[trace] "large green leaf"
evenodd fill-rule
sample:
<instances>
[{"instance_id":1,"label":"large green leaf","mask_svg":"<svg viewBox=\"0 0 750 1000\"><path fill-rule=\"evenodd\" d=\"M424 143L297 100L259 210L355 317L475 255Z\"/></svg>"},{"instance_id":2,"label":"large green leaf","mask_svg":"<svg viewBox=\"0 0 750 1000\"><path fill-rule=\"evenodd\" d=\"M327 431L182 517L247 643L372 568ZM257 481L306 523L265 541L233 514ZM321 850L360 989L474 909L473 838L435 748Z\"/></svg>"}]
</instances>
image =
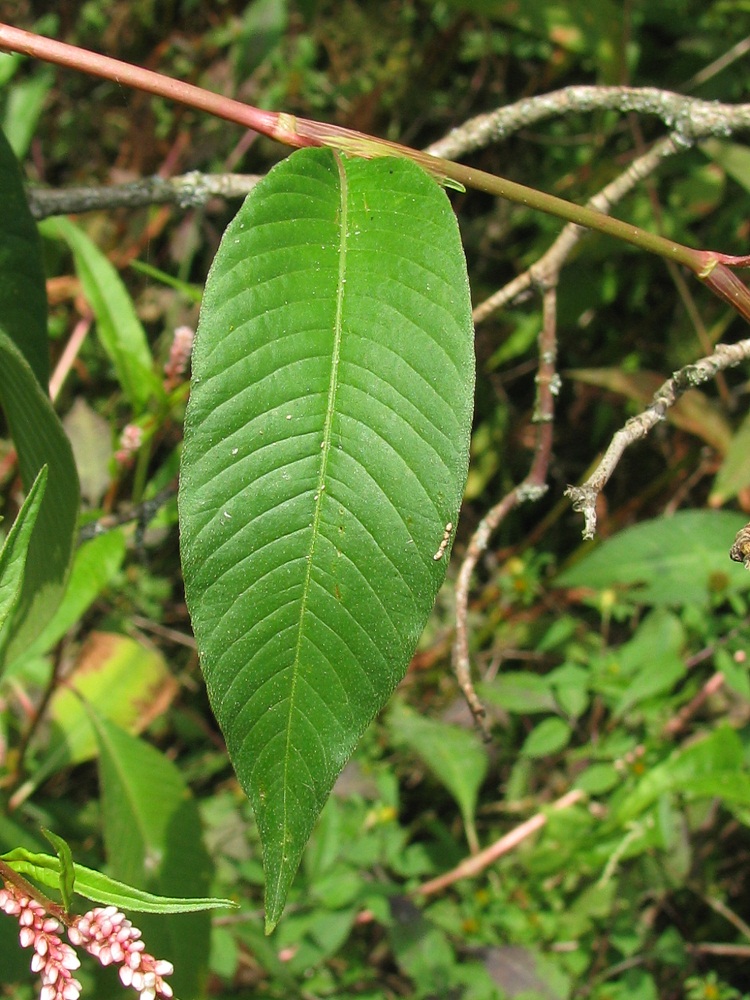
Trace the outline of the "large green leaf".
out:
<instances>
[{"instance_id":1,"label":"large green leaf","mask_svg":"<svg viewBox=\"0 0 750 1000\"><path fill-rule=\"evenodd\" d=\"M594 548L583 558L556 578L555 584L562 587L586 587L602 589L623 585L632 587L632 597L643 603L658 605L679 605L708 602L712 594L745 590L750 586L750 575L734 570L728 558L729 548L746 519L741 515L720 511L686 510L669 517L662 517L627 528Z\"/></svg>"},{"instance_id":2,"label":"large green leaf","mask_svg":"<svg viewBox=\"0 0 750 1000\"><path fill-rule=\"evenodd\" d=\"M275 925L313 823L358 739L404 673L444 576L467 470L474 369L468 282L457 226L445 193L409 161L346 159L328 150L302 150L282 163L253 191L225 235L207 284L193 359L193 384L186 422L180 503L185 590L212 704L225 734L230 756L254 807L264 848L267 927Z\"/></svg>"},{"instance_id":3,"label":"large green leaf","mask_svg":"<svg viewBox=\"0 0 750 1000\"><path fill-rule=\"evenodd\" d=\"M49 378L49 356L47 336L47 311L45 279L39 235L28 206L16 157L4 134L0 130L0 195L2 207L0 214L0 321L6 332L22 352L42 388L46 391Z\"/></svg>"},{"instance_id":4,"label":"large green leaf","mask_svg":"<svg viewBox=\"0 0 750 1000\"><path fill-rule=\"evenodd\" d=\"M10 639L10 643L5 650L8 661L23 651L52 617L62 597L71 559L78 508L78 482L71 448L47 395L38 382L25 358L4 330L0 318L0 404L4 410L17 452L20 471L24 485L29 491L43 465L48 467L47 485L27 554L24 581L13 619L5 625L0 635L0 647Z\"/></svg>"}]
</instances>

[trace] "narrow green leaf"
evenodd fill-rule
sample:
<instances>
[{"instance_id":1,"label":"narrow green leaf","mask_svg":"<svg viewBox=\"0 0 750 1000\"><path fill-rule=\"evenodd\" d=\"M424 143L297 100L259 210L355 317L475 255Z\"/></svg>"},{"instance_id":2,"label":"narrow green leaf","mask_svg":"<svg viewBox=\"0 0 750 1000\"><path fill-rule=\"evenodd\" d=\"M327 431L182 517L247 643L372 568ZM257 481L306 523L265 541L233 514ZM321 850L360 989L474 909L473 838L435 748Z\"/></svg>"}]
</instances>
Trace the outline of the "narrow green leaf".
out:
<instances>
[{"instance_id":1,"label":"narrow green leaf","mask_svg":"<svg viewBox=\"0 0 750 1000\"><path fill-rule=\"evenodd\" d=\"M183 281L152 265L137 259L130 262L130 268L182 293L190 301L200 303L203 292L202 286Z\"/></svg>"},{"instance_id":2,"label":"narrow green leaf","mask_svg":"<svg viewBox=\"0 0 750 1000\"><path fill-rule=\"evenodd\" d=\"M750 414L743 419L732 438L723 461L718 470L713 486L709 502L714 506L722 504L736 495L750 484Z\"/></svg>"},{"instance_id":3,"label":"narrow green leaf","mask_svg":"<svg viewBox=\"0 0 750 1000\"><path fill-rule=\"evenodd\" d=\"M416 752L435 777L444 785L459 806L470 843L474 843L474 820L478 794L487 772L487 754L478 735L474 732L456 726L419 716L400 700L396 700L389 711L387 720L392 740L397 744L406 745Z\"/></svg>"},{"instance_id":4,"label":"narrow green leaf","mask_svg":"<svg viewBox=\"0 0 750 1000\"><path fill-rule=\"evenodd\" d=\"M32 76L14 83L8 90L3 125L8 140L17 158L23 158L28 151L48 94L54 84L55 73L50 69L38 71Z\"/></svg>"},{"instance_id":5,"label":"narrow green leaf","mask_svg":"<svg viewBox=\"0 0 750 1000\"><path fill-rule=\"evenodd\" d=\"M446 195L434 181L408 160L351 160L323 149L293 153L256 187L225 234L207 283L193 361L193 382L187 417L180 494L181 537L186 592L210 697L239 777L253 804L264 849L267 928L274 927L315 819L358 739L403 676L444 576L467 472L474 376L473 343L469 293L459 232Z\"/></svg>"},{"instance_id":6,"label":"narrow green leaf","mask_svg":"<svg viewBox=\"0 0 750 1000\"><path fill-rule=\"evenodd\" d=\"M236 908L237 904L232 900L213 897L199 898L165 897L153 894L115 880L99 872L75 863L75 892L88 900L106 905L114 905L123 910L147 913L188 913L224 907ZM32 852L22 848L16 848L1 856L3 860L15 871L53 889L59 889L60 873L60 860L55 856Z\"/></svg>"},{"instance_id":7,"label":"narrow green leaf","mask_svg":"<svg viewBox=\"0 0 750 1000\"><path fill-rule=\"evenodd\" d=\"M79 499L77 477L71 448L47 395L38 382L26 360L0 324L0 398L17 451L22 480L28 491L43 465L48 465L48 481L28 550L23 586L12 620L7 623L0 638L0 647L9 642L5 652L8 661L25 649L51 618L62 598L72 554Z\"/></svg>"},{"instance_id":8,"label":"narrow green leaf","mask_svg":"<svg viewBox=\"0 0 750 1000\"><path fill-rule=\"evenodd\" d=\"M72 904L72 896L75 884L75 875L74 864L71 849L66 841L49 830L42 828L42 832L45 837L55 849L59 863L59 889L65 910L70 912Z\"/></svg>"},{"instance_id":9,"label":"narrow green leaf","mask_svg":"<svg viewBox=\"0 0 750 1000\"><path fill-rule=\"evenodd\" d=\"M548 678L525 671L508 671L500 673L490 682L480 684L479 691L481 697L509 712L523 715L538 714L547 714L556 710L556 701Z\"/></svg>"},{"instance_id":10,"label":"narrow green leaf","mask_svg":"<svg viewBox=\"0 0 750 1000\"><path fill-rule=\"evenodd\" d=\"M727 555L736 533L744 526L745 518L731 512L696 510L679 512L670 517L662 517L628 528L597 546L586 556L555 579L556 586L565 587L609 588L619 585L631 585L633 598L646 604L665 605L706 604L713 594L743 591L750 587L750 574L734 572Z\"/></svg>"},{"instance_id":11,"label":"narrow green leaf","mask_svg":"<svg viewBox=\"0 0 750 1000\"><path fill-rule=\"evenodd\" d=\"M720 165L726 172L731 177L747 191L750 191L750 147L745 144L728 142L712 138L699 143L699 149L709 158Z\"/></svg>"},{"instance_id":12,"label":"narrow green leaf","mask_svg":"<svg viewBox=\"0 0 750 1000\"><path fill-rule=\"evenodd\" d=\"M154 372L151 354L143 327L137 316L131 299L116 269L81 229L67 219L57 218L44 221L42 232L65 240L73 253L76 269L86 297L96 317L98 336L114 367L121 386L136 413L142 413L151 397L164 395L162 387Z\"/></svg>"},{"instance_id":13,"label":"narrow green leaf","mask_svg":"<svg viewBox=\"0 0 750 1000\"><path fill-rule=\"evenodd\" d=\"M153 747L102 718L91 714L98 740L103 830L110 871L123 881L145 885L166 895L176 891L202 894L209 888L212 874L211 860L203 844L201 826L196 803L176 766ZM192 915L141 922L141 928L155 952L171 961L176 968L171 983L179 996L199 996L207 969L210 922L207 914L197 912Z\"/></svg>"},{"instance_id":14,"label":"narrow green leaf","mask_svg":"<svg viewBox=\"0 0 750 1000\"><path fill-rule=\"evenodd\" d=\"M73 563L63 599L49 622L33 639L23 651L24 658L41 655L49 651L81 618L110 581L121 565L126 549L124 532L118 528L83 543L75 552ZM8 671L13 672L17 663L8 663Z\"/></svg>"},{"instance_id":15,"label":"narrow green leaf","mask_svg":"<svg viewBox=\"0 0 750 1000\"><path fill-rule=\"evenodd\" d=\"M46 393L49 379L49 354L47 332L47 311L46 290L40 238L26 200L21 174L15 155L4 134L0 131L0 190L2 198L2 210L0 214L0 325L14 342L29 364L39 384Z\"/></svg>"},{"instance_id":16,"label":"narrow green leaf","mask_svg":"<svg viewBox=\"0 0 750 1000\"><path fill-rule=\"evenodd\" d=\"M22 586L27 553L39 509L44 496L47 479L47 467L43 466L32 486L0 551L0 630L14 609Z\"/></svg>"}]
</instances>

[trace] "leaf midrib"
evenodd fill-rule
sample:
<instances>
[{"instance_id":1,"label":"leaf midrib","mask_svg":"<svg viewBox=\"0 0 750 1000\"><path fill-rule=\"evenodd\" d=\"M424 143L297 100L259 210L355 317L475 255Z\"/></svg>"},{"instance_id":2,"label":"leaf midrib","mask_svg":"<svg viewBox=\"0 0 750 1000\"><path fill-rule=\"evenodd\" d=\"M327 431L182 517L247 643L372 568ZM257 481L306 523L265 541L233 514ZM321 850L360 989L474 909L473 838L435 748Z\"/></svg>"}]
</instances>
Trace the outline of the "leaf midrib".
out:
<instances>
[{"instance_id":1,"label":"leaf midrib","mask_svg":"<svg viewBox=\"0 0 750 1000\"><path fill-rule=\"evenodd\" d=\"M347 258L348 196L348 183L343 163L339 155L334 153L339 179L340 202L339 207L339 221L340 237L333 348L331 368L321 450L321 464L315 495L315 502L307 564L300 605L297 642L294 656L285 739L282 822L283 836L282 843L287 843L289 825L288 820L289 810L288 795L289 783L290 751L292 740L292 722L300 667L302 643L311 583L314 554L318 538L323 496L325 490L327 466L331 443L333 419L339 379L339 367L343 326L343 308ZM282 857L278 870L277 889L281 882L286 858Z\"/></svg>"}]
</instances>

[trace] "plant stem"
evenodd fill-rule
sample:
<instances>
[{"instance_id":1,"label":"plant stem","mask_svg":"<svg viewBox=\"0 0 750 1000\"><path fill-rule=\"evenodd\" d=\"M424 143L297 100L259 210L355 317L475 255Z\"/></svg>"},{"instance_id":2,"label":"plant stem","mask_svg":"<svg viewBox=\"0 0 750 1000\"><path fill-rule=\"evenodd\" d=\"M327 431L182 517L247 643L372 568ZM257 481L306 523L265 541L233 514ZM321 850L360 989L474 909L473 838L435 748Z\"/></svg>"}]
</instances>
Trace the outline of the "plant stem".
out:
<instances>
[{"instance_id":1,"label":"plant stem","mask_svg":"<svg viewBox=\"0 0 750 1000\"><path fill-rule=\"evenodd\" d=\"M293 147L328 146L353 155L367 157L392 155L411 159L444 183L448 181L486 192L615 238L687 267L750 322L750 291L728 271L727 265L744 266L748 258L735 258L709 251L696 250L597 211L480 170L342 127L263 110L137 66L0 23L0 50L18 52L66 67L72 68L182 103L261 133Z\"/></svg>"}]
</instances>

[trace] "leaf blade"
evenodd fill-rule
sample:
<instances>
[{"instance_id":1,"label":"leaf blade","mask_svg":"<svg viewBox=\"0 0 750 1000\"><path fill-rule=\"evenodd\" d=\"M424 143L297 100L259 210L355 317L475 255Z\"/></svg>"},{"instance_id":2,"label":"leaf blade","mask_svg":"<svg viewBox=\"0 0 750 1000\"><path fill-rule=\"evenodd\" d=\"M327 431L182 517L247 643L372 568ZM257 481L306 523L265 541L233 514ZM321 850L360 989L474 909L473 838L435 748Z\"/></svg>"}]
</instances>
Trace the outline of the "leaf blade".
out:
<instances>
[{"instance_id":1,"label":"leaf blade","mask_svg":"<svg viewBox=\"0 0 750 1000\"><path fill-rule=\"evenodd\" d=\"M40 385L23 355L0 323L0 404L4 409L18 455L19 467L24 485L29 490L43 465L48 467L47 485L27 554L25 575L20 597L12 619L4 626L0 644L8 642L4 650L8 662L25 649L52 617L62 598L72 556L79 497L77 476L71 448L47 394Z\"/></svg>"},{"instance_id":2,"label":"leaf blade","mask_svg":"<svg viewBox=\"0 0 750 1000\"><path fill-rule=\"evenodd\" d=\"M30 212L24 191L21 173L13 151L4 133L0 130L0 189L3 193L3 211L0 217L0 319L6 332L16 344L30 365L41 387L46 391L49 378L49 353L47 337L47 307L45 278L39 234Z\"/></svg>"},{"instance_id":3,"label":"leaf blade","mask_svg":"<svg viewBox=\"0 0 750 1000\"><path fill-rule=\"evenodd\" d=\"M33 484L0 551L0 630L14 609L21 590L28 549L39 509L43 498L47 480L47 466L43 466Z\"/></svg>"},{"instance_id":4,"label":"leaf blade","mask_svg":"<svg viewBox=\"0 0 750 1000\"><path fill-rule=\"evenodd\" d=\"M42 231L67 242L73 255L77 272L86 297L96 318L98 336L115 369L119 383L137 414L144 411L150 399L163 397L163 389L154 372L153 361L144 329L137 315L131 299L118 272L109 260L88 237L85 232L65 217L45 220Z\"/></svg>"},{"instance_id":5,"label":"leaf blade","mask_svg":"<svg viewBox=\"0 0 750 1000\"><path fill-rule=\"evenodd\" d=\"M240 779L252 801L265 851L267 926L275 925L313 822L356 742L403 675L442 580L466 477L474 372L468 284L457 227L446 196L421 170L403 161L343 160L327 150L304 150L280 164L252 193L226 234L208 280L193 360L193 387L188 411L180 493L181 534L186 592L212 703Z\"/></svg>"}]
</instances>

